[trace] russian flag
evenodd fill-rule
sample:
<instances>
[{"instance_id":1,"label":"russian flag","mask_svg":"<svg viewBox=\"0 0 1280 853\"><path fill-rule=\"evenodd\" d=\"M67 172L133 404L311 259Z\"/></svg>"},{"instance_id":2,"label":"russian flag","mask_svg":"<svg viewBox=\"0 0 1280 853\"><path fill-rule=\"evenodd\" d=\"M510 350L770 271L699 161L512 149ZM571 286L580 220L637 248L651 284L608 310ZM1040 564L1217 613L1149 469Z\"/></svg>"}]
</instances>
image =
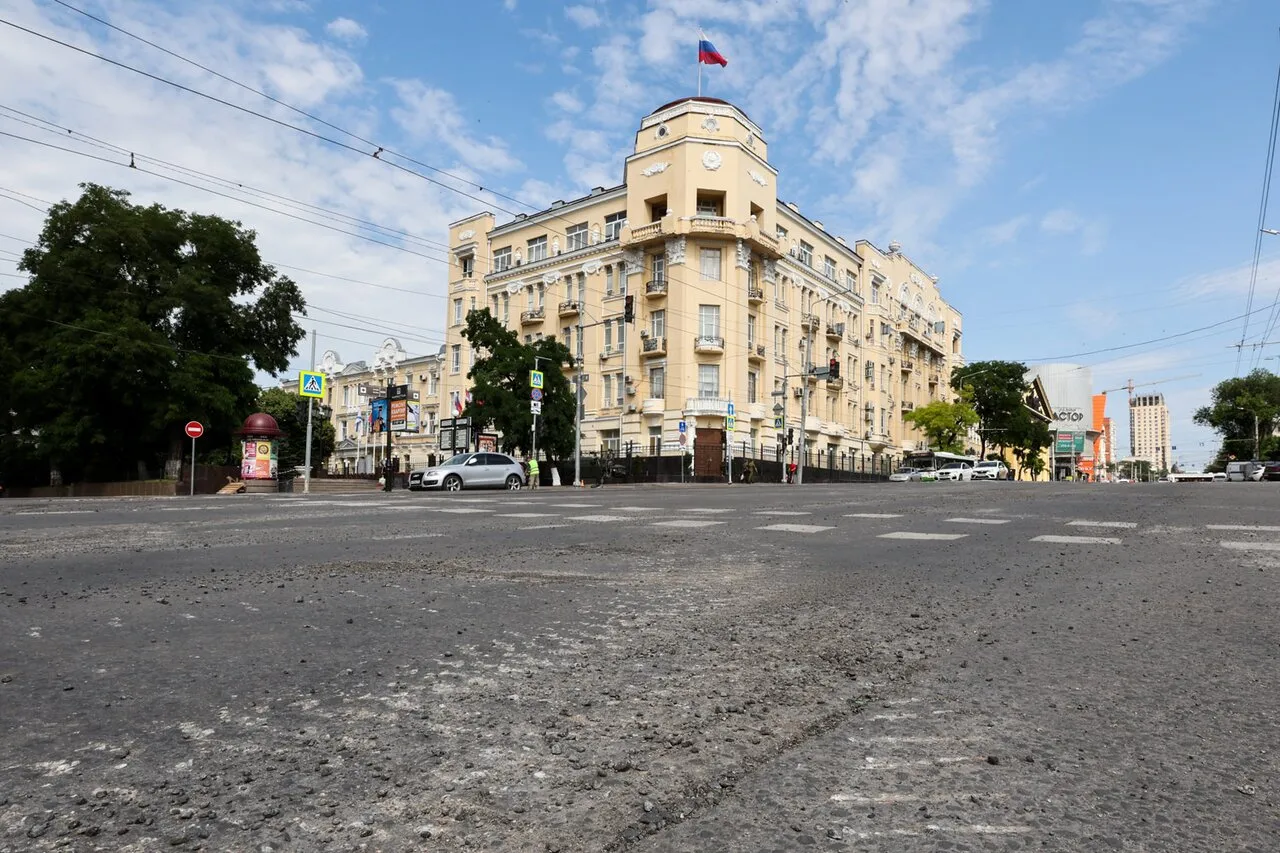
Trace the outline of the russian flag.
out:
<instances>
[{"instance_id":1,"label":"russian flag","mask_svg":"<svg viewBox=\"0 0 1280 853\"><path fill-rule=\"evenodd\" d=\"M727 60L719 53L711 42L705 38L700 40L698 45L699 57L699 62L705 64L716 64L723 67L727 65Z\"/></svg>"}]
</instances>

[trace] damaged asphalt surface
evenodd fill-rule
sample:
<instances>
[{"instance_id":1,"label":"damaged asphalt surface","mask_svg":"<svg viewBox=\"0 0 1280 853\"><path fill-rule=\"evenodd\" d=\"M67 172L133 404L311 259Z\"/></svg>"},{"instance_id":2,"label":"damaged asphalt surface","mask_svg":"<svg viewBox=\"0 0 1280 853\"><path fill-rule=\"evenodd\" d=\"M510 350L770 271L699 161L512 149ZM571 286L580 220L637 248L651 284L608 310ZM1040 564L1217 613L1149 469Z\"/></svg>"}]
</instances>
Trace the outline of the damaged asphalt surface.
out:
<instances>
[{"instance_id":1,"label":"damaged asphalt surface","mask_svg":"<svg viewBox=\"0 0 1280 853\"><path fill-rule=\"evenodd\" d=\"M1280 490L1269 484L1110 486L961 483L842 486L658 487L499 493L0 502L0 851L388 851L469 849L490 851L925 850L1280 850L1279 628Z\"/></svg>"}]
</instances>

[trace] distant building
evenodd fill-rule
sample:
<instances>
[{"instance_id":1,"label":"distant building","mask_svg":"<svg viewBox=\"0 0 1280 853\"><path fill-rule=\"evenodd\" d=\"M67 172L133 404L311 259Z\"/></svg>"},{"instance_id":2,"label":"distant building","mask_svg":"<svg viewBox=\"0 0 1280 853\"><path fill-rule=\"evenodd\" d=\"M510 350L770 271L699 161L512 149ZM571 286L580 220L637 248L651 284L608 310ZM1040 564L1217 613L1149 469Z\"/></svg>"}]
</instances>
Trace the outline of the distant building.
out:
<instances>
[{"instance_id":1,"label":"distant building","mask_svg":"<svg viewBox=\"0 0 1280 853\"><path fill-rule=\"evenodd\" d=\"M1162 394L1146 394L1132 397L1130 401L1130 434L1131 456L1150 463L1154 471L1169 471L1171 458L1171 444L1169 428L1169 413Z\"/></svg>"},{"instance_id":2,"label":"distant building","mask_svg":"<svg viewBox=\"0 0 1280 853\"><path fill-rule=\"evenodd\" d=\"M1052 463L1051 474L1052 479L1066 479L1084 472L1092 477L1096 472L1096 442L1101 434L1099 425L1095 425L1096 415L1091 373L1087 366L1068 363L1038 365L1026 374L1028 381L1039 378L1052 405L1052 416L1048 425L1054 439L1048 451Z\"/></svg>"}]
</instances>

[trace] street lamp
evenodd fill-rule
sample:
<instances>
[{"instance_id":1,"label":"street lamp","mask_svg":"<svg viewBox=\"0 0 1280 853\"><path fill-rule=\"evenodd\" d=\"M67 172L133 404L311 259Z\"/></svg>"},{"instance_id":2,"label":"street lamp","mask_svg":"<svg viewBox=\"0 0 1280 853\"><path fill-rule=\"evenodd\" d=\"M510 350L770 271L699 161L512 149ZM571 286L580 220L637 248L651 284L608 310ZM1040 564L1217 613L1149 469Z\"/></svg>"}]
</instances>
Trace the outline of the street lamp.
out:
<instances>
[{"instance_id":1,"label":"street lamp","mask_svg":"<svg viewBox=\"0 0 1280 853\"><path fill-rule=\"evenodd\" d=\"M1260 232L1272 235L1280 236L1280 230L1271 229L1265 228L1260 228Z\"/></svg>"}]
</instances>

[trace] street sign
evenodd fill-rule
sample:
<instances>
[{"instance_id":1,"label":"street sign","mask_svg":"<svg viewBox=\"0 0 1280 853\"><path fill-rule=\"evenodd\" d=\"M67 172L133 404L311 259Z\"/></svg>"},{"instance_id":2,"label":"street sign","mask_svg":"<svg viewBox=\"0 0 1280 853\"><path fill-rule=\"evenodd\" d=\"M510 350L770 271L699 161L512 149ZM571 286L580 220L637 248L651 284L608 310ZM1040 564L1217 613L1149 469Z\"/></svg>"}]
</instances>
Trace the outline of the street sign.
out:
<instances>
[{"instance_id":1,"label":"street sign","mask_svg":"<svg viewBox=\"0 0 1280 853\"><path fill-rule=\"evenodd\" d=\"M185 432L188 437L195 439L202 437L204 430L204 428L202 424L196 421L190 421L185 426Z\"/></svg>"},{"instance_id":2,"label":"street sign","mask_svg":"<svg viewBox=\"0 0 1280 853\"><path fill-rule=\"evenodd\" d=\"M679 443L682 447L687 445L687 433L682 430L679 436Z\"/></svg>"},{"instance_id":3,"label":"street sign","mask_svg":"<svg viewBox=\"0 0 1280 853\"><path fill-rule=\"evenodd\" d=\"M310 371L300 371L299 376L299 394L304 397L313 398L321 398L324 394L325 378L324 374Z\"/></svg>"},{"instance_id":4,"label":"street sign","mask_svg":"<svg viewBox=\"0 0 1280 853\"><path fill-rule=\"evenodd\" d=\"M772 409L773 413L776 415L782 415L784 412L784 407L780 404L775 404Z\"/></svg>"},{"instance_id":5,"label":"street sign","mask_svg":"<svg viewBox=\"0 0 1280 853\"><path fill-rule=\"evenodd\" d=\"M532 414L536 415L540 415L542 412L542 403L536 400L532 400L530 404Z\"/></svg>"},{"instance_id":6,"label":"street sign","mask_svg":"<svg viewBox=\"0 0 1280 853\"><path fill-rule=\"evenodd\" d=\"M782 429L784 425L783 417L776 417L774 420L774 429Z\"/></svg>"},{"instance_id":7,"label":"street sign","mask_svg":"<svg viewBox=\"0 0 1280 853\"><path fill-rule=\"evenodd\" d=\"M734 404L730 401L727 405L727 415L732 417L736 413Z\"/></svg>"},{"instance_id":8,"label":"street sign","mask_svg":"<svg viewBox=\"0 0 1280 853\"><path fill-rule=\"evenodd\" d=\"M544 386L544 372L537 370L530 371L530 386L534 389L542 389Z\"/></svg>"},{"instance_id":9,"label":"street sign","mask_svg":"<svg viewBox=\"0 0 1280 853\"><path fill-rule=\"evenodd\" d=\"M816 367L811 370L810 375L819 378L828 378L830 371L829 367L816 368Z\"/></svg>"},{"instance_id":10,"label":"street sign","mask_svg":"<svg viewBox=\"0 0 1280 853\"><path fill-rule=\"evenodd\" d=\"M773 391L770 396L775 397L784 397L786 392L780 390L778 391Z\"/></svg>"},{"instance_id":11,"label":"street sign","mask_svg":"<svg viewBox=\"0 0 1280 853\"><path fill-rule=\"evenodd\" d=\"M726 419L726 429L731 430L735 429L736 425L736 417L730 414Z\"/></svg>"},{"instance_id":12,"label":"street sign","mask_svg":"<svg viewBox=\"0 0 1280 853\"><path fill-rule=\"evenodd\" d=\"M678 430L682 435L687 433L687 425L686 421L680 420L678 425Z\"/></svg>"},{"instance_id":13,"label":"street sign","mask_svg":"<svg viewBox=\"0 0 1280 853\"><path fill-rule=\"evenodd\" d=\"M543 395L544 393L542 389L535 386L531 391L531 401L541 402L543 399Z\"/></svg>"}]
</instances>

